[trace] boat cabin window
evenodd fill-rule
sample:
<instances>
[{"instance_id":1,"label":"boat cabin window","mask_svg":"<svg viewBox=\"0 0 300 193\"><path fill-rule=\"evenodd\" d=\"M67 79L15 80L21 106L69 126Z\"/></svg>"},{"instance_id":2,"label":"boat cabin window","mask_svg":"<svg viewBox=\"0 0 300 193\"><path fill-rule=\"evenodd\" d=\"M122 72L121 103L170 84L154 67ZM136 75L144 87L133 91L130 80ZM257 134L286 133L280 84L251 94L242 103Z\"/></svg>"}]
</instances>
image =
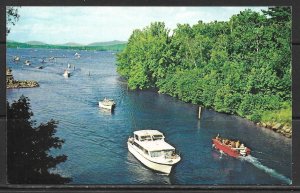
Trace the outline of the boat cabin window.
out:
<instances>
[{"instance_id":1,"label":"boat cabin window","mask_svg":"<svg viewBox=\"0 0 300 193\"><path fill-rule=\"evenodd\" d=\"M145 135L147 136L140 136L140 141L151 141L151 136L149 135Z\"/></svg>"},{"instance_id":2,"label":"boat cabin window","mask_svg":"<svg viewBox=\"0 0 300 193\"><path fill-rule=\"evenodd\" d=\"M165 150L163 151L154 151L150 152L151 157L157 157L164 156L169 157L173 155L174 155L175 151L173 150Z\"/></svg>"},{"instance_id":3,"label":"boat cabin window","mask_svg":"<svg viewBox=\"0 0 300 193\"><path fill-rule=\"evenodd\" d=\"M151 157L160 157L162 155L162 151L154 151L150 152Z\"/></svg>"},{"instance_id":4,"label":"boat cabin window","mask_svg":"<svg viewBox=\"0 0 300 193\"><path fill-rule=\"evenodd\" d=\"M138 136L136 135L134 135L135 139L138 140Z\"/></svg>"},{"instance_id":5,"label":"boat cabin window","mask_svg":"<svg viewBox=\"0 0 300 193\"><path fill-rule=\"evenodd\" d=\"M165 151L164 152L165 156L170 156L174 155L175 151L173 150L167 150Z\"/></svg>"},{"instance_id":6,"label":"boat cabin window","mask_svg":"<svg viewBox=\"0 0 300 193\"><path fill-rule=\"evenodd\" d=\"M159 140L163 139L163 136L161 135L153 135L153 140L156 141L154 140Z\"/></svg>"}]
</instances>

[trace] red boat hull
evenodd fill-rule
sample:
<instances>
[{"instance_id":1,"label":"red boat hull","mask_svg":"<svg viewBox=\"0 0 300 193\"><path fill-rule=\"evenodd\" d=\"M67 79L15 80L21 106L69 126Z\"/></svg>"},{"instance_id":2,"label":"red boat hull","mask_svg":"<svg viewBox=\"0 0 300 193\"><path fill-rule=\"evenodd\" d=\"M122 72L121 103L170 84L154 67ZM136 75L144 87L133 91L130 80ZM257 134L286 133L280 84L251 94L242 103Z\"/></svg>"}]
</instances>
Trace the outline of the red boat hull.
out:
<instances>
[{"instance_id":1,"label":"red boat hull","mask_svg":"<svg viewBox=\"0 0 300 193\"><path fill-rule=\"evenodd\" d=\"M225 153L230 156L237 158L237 157L242 156L239 152L238 150L232 149L232 147L222 144L221 142L216 139L212 139L213 141L214 147L219 150ZM251 150L250 149L246 147L246 156L249 155Z\"/></svg>"}]
</instances>

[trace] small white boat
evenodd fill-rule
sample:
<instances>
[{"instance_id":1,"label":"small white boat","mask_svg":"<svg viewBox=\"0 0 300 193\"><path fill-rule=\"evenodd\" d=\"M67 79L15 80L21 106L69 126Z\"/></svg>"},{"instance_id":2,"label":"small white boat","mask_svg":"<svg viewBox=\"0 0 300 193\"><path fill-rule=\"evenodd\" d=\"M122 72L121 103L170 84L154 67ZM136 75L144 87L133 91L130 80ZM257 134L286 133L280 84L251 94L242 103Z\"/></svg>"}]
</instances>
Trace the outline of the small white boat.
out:
<instances>
[{"instance_id":1,"label":"small white boat","mask_svg":"<svg viewBox=\"0 0 300 193\"><path fill-rule=\"evenodd\" d=\"M166 142L165 142L163 133L162 133L157 130L140 130L134 132L134 136L129 138L127 143L129 151L140 161L149 168L166 174L170 173L173 166L178 163L182 159L179 155L175 153L175 148Z\"/></svg>"},{"instance_id":2,"label":"small white boat","mask_svg":"<svg viewBox=\"0 0 300 193\"><path fill-rule=\"evenodd\" d=\"M30 61L29 60L25 60L24 64L28 66L31 65Z\"/></svg>"},{"instance_id":3,"label":"small white boat","mask_svg":"<svg viewBox=\"0 0 300 193\"><path fill-rule=\"evenodd\" d=\"M80 58L81 55L80 54L76 52L74 55L75 57Z\"/></svg>"},{"instance_id":4,"label":"small white boat","mask_svg":"<svg viewBox=\"0 0 300 193\"><path fill-rule=\"evenodd\" d=\"M65 69L63 76L66 77L70 77L70 72L66 70Z\"/></svg>"},{"instance_id":5,"label":"small white boat","mask_svg":"<svg viewBox=\"0 0 300 193\"><path fill-rule=\"evenodd\" d=\"M103 101L99 101L99 107L102 108L106 109L113 110L114 106L115 108L115 103L113 99L109 99L106 98L105 97Z\"/></svg>"},{"instance_id":6,"label":"small white boat","mask_svg":"<svg viewBox=\"0 0 300 193\"><path fill-rule=\"evenodd\" d=\"M15 56L13 60L16 62L20 61L20 57L16 56Z\"/></svg>"}]
</instances>

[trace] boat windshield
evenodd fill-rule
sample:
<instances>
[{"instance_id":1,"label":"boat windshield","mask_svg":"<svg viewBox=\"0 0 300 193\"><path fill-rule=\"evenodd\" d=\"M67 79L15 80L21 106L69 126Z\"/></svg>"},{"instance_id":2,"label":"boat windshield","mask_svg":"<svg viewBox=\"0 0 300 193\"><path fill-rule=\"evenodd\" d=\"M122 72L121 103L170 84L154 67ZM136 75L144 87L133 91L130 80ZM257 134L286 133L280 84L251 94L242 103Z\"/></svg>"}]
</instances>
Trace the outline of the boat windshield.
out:
<instances>
[{"instance_id":1,"label":"boat windshield","mask_svg":"<svg viewBox=\"0 0 300 193\"><path fill-rule=\"evenodd\" d=\"M153 140L156 141L154 140L159 140L163 139L163 136L161 135L153 135Z\"/></svg>"},{"instance_id":2,"label":"boat windshield","mask_svg":"<svg viewBox=\"0 0 300 193\"><path fill-rule=\"evenodd\" d=\"M174 155L175 151L173 150L164 150L162 151L154 151L150 152L151 157L161 157L159 156L172 157L170 156Z\"/></svg>"},{"instance_id":3,"label":"boat windshield","mask_svg":"<svg viewBox=\"0 0 300 193\"><path fill-rule=\"evenodd\" d=\"M151 141L151 136L149 135L144 135L146 136L141 136L140 139L140 141Z\"/></svg>"}]
</instances>

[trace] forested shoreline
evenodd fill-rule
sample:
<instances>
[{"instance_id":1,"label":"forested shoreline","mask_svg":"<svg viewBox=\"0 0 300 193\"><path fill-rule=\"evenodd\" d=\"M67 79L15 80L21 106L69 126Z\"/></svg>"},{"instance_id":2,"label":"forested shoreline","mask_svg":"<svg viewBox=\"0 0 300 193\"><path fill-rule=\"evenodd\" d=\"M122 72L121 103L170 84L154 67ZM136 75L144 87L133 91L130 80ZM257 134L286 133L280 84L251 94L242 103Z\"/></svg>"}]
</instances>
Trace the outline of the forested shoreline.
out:
<instances>
[{"instance_id":1,"label":"forested shoreline","mask_svg":"<svg viewBox=\"0 0 300 193\"><path fill-rule=\"evenodd\" d=\"M172 32L166 28L164 22L155 22L143 29L134 30L125 49L117 55L118 73L128 80L128 88L133 89L139 89L158 88L160 93L164 93L184 101L210 108L220 112L239 115L255 122L278 123L282 126L291 126L292 115L291 110L292 97L291 88L291 7L273 7L261 12L263 13L246 10L232 16L229 21L217 21L206 23L199 21L196 25L178 24L176 29Z\"/></svg>"},{"instance_id":2,"label":"forested shoreline","mask_svg":"<svg viewBox=\"0 0 300 193\"><path fill-rule=\"evenodd\" d=\"M82 46L76 46L58 45L47 44L41 45L33 45L25 43L15 42L7 42L6 44L7 48L32 48L51 49L64 49L83 50L90 50L109 51L122 51L126 45L125 43L121 44L117 44L98 46L88 46L90 45Z\"/></svg>"}]
</instances>

